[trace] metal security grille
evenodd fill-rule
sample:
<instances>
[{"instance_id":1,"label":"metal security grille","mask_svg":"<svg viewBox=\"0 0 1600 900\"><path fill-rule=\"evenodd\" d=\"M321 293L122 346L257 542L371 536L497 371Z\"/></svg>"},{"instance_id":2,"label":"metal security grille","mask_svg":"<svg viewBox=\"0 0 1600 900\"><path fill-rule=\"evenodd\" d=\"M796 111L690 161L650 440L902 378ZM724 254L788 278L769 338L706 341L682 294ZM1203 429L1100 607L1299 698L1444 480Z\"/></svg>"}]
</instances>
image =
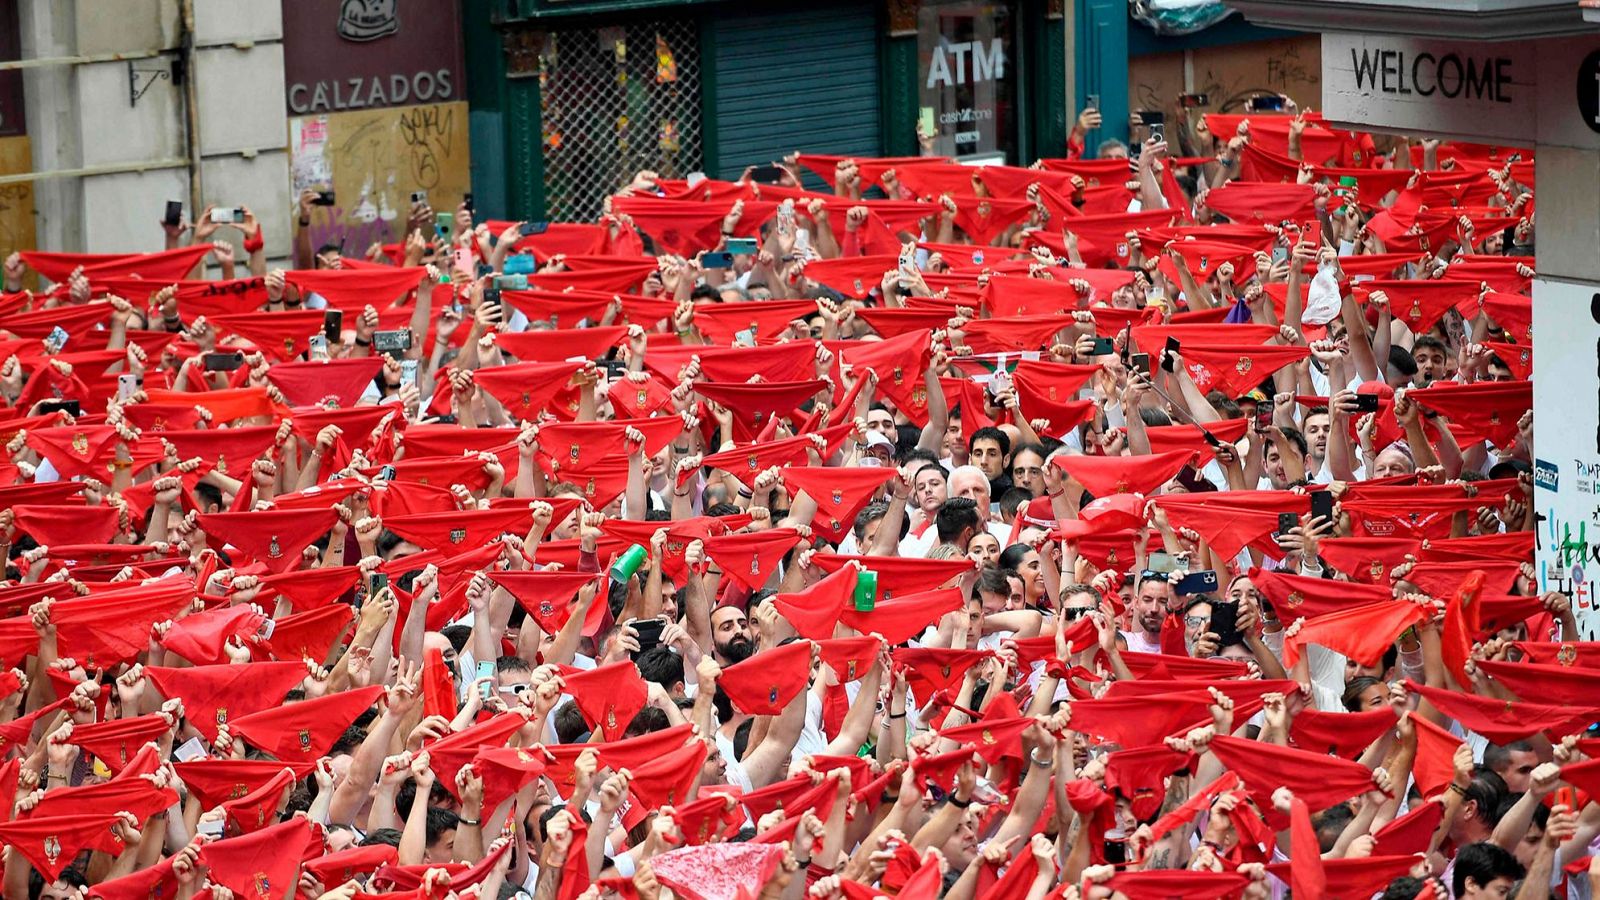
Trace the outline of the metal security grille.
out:
<instances>
[{"instance_id":1,"label":"metal security grille","mask_svg":"<svg viewBox=\"0 0 1600 900\"><path fill-rule=\"evenodd\" d=\"M665 178L680 178L700 168L702 135L699 106L699 55L695 24L681 19L548 32L540 59L540 78L546 215L553 220L592 220L601 213L603 198L628 182L639 169L652 169Z\"/></svg>"}]
</instances>

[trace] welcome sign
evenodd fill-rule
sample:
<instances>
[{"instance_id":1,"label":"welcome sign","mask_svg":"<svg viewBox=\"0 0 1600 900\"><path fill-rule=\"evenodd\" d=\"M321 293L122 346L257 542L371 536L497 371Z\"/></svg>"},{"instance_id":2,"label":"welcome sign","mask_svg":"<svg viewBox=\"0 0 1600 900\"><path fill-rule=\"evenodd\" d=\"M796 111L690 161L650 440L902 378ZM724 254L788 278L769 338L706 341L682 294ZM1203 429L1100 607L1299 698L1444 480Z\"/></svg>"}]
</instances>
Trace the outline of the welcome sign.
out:
<instances>
[{"instance_id":1,"label":"welcome sign","mask_svg":"<svg viewBox=\"0 0 1600 900\"><path fill-rule=\"evenodd\" d=\"M1530 143L1537 117L1536 95L1537 63L1530 42L1510 43L1423 40L1383 35L1332 33L1323 36L1322 56L1324 113L1329 120L1369 128L1391 128L1415 133L1431 132L1499 142Z\"/></svg>"}]
</instances>

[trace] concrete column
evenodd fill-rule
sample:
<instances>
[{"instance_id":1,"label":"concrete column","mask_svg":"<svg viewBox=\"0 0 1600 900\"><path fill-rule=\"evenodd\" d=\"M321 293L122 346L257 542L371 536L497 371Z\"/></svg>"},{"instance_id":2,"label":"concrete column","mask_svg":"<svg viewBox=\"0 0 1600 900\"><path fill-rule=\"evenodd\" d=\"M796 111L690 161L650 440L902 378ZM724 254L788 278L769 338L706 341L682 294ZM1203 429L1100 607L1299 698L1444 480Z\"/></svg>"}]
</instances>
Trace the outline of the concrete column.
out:
<instances>
[{"instance_id":1,"label":"concrete column","mask_svg":"<svg viewBox=\"0 0 1600 900\"><path fill-rule=\"evenodd\" d=\"M75 68L68 66L29 69L23 77L27 129L33 154L32 167L34 171L80 167L82 163L80 127L77 116ZM36 240L39 247L58 248L80 247L83 240L81 187L76 179L50 179L33 183L36 210ZM19 19L22 58L73 56L76 45L74 8L70 2L20 4Z\"/></svg>"}]
</instances>

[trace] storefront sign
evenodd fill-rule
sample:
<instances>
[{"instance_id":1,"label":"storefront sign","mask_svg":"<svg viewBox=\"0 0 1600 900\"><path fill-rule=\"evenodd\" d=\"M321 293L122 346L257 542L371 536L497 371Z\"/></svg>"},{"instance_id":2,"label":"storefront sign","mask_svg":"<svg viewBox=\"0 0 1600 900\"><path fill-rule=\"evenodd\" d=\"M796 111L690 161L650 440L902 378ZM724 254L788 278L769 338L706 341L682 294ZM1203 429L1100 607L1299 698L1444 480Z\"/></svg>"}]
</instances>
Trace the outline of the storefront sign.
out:
<instances>
[{"instance_id":1,"label":"storefront sign","mask_svg":"<svg viewBox=\"0 0 1600 900\"><path fill-rule=\"evenodd\" d=\"M1013 13L1005 3L961 2L923 3L918 12L920 129L935 133L935 153L960 157L980 153L1009 153L1013 148L1016 65L1014 55Z\"/></svg>"},{"instance_id":2,"label":"storefront sign","mask_svg":"<svg viewBox=\"0 0 1600 900\"><path fill-rule=\"evenodd\" d=\"M1600 523L1600 286L1541 278L1533 284L1534 371L1536 375L1534 414L1536 451L1534 505L1536 514L1537 560L1540 590L1559 590L1570 595L1583 640L1600 638ZM1587 396L1590 402L1574 402ZM1553 384L1559 389L1540 389Z\"/></svg>"},{"instance_id":3,"label":"storefront sign","mask_svg":"<svg viewBox=\"0 0 1600 900\"><path fill-rule=\"evenodd\" d=\"M1530 140L1536 119L1536 61L1528 43L1455 42L1423 40L1377 35L1330 33L1323 36L1322 54L1323 96L1327 119L1368 128L1389 128L1494 140Z\"/></svg>"},{"instance_id":4,"label":"storefront sign","mask_svg":"<svg viewBox=\"0 0 1600 900\"><path fill-rule=\"evenodd\" d=\"M464 89L459 4L390 0L297 0L284 6L284 42L288 109L294 115L443 102L462 98Z\"/></svg>"}]
</instances>

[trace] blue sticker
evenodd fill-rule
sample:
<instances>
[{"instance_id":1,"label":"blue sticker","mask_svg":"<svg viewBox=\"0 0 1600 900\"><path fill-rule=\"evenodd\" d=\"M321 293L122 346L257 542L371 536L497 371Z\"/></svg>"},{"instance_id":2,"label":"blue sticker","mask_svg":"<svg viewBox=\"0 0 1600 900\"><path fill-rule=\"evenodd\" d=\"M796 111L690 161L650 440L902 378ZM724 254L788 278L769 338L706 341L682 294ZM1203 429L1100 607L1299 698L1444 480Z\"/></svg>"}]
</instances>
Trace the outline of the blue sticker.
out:
<instances>
[{"instance_id":1,"label":"blue sticker","mask_svg":"<svg viewBox=\"0 0 1600 900\"><path fill-rule=\"evenodd\" d=\"M1535 486L1554 492L1558 490L1559 478L1559 468L1554 464L1541 459L1536 459L1535 463L1534 478Z\"/></svg>"}]
</instances>

